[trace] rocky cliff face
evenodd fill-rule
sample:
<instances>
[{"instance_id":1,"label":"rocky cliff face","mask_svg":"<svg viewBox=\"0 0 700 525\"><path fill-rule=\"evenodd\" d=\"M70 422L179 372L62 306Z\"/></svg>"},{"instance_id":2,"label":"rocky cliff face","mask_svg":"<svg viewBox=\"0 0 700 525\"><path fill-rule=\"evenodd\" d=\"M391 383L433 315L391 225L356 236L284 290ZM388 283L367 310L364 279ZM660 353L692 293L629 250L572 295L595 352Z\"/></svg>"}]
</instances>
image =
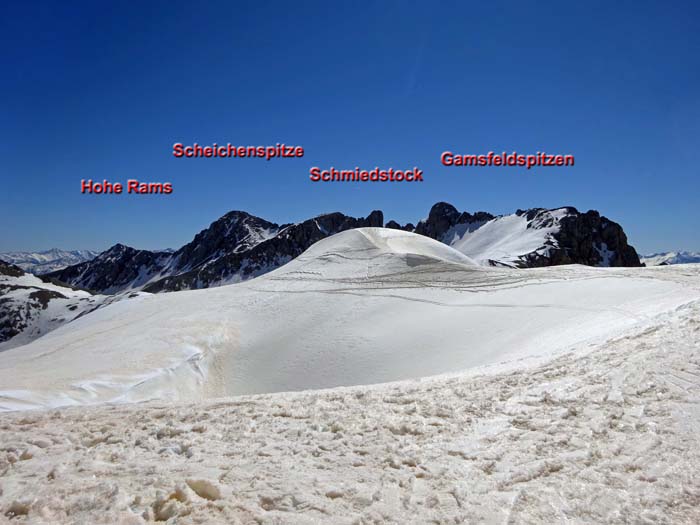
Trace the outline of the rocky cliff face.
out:
<instances>
[{"instance_id":1,"label":"rocky cliff face","mask_svg":"<svg viewBox=\"0 0 700 525\"><path fill-rule=\"evenodd\" d=\"M114 246L91 261L66 268L47 275L61 281L97 292L109 294L134 289L155 292L203 288L246 280L270 271L296 257L317 241L348 229L364 227L382 227L384 214L376 210L365 218L353 218L340 213L327 214L296 224L279 225L240 211L233 211L220 218L195 236L191 242L174 252L155 252L134 249L120 244Z\"/></svg>"},{"instance_id":2,"label":"rocky cliff face","mask_svg":"<svg viewBox=\"0 0 700 525\"><path fill-rule=\"evenodd\" d=\"M568 208L569 213L560 220L560 231L552 235L556 243L556 248L551 251L549 257L532 260L530 265L544 266L566 264L581 264L593 266L635 267L642 266L638 255L634 248L628 244L627 238L621 226L593 210L583 213L578 212L575 208Z\"/></svg>"},{"instance_id":3,"label":"rocky cliff face","mask_svg":"<svg viewBox=\"0 0 700 525\"><path fill-rule=\"evenodd\" d=\"M339 213L326 214L295 224L278 225L239 210L225 215L197 234L191 242L174 252L153 252L116 245L92 260L48 275L79 287L109 294L134 289L157 292L204 288L247 280L277 268L299 255L317 241L348 229L364 227L380 227L385 224L382 211L374 211L366 218L355 218ZM436 239L455 248L483 264L503 266L527 267L574 263L607 266L639 266L639 258L619 225L593 211L582 213L573 208L519 210L513 215L497 216L482 211L474 213L460 212L451 204L440 202L433 206L427 218L415 224L401 225L395 221L386 222L386 227L410 231Z\"/></svg>"},{"instance_id":4,"label":"rocky cliff face","mask_svg":"<svg viewBox=\"0 0 700 525\"><path fill-rule=\"evenodd\" d=\"M390 220L390 221L386 223L385 227L391 229L404 230L402 231L414 232L415 230L415 226L411 223L407 223L407 224L403 226L393 220Z\"/></svg>"},{"instance_id":5,"label":"rocky cliff face","mask_svg":"<svg viewBox=\"0 0 700 525\"><path fill-rule=\"evenodd\" d=\"M15 265L9 263L3 260L0 260L0 276L13 277L20 277L26 273L19 267Z\"/></svg>"},{"instance_id":6,"label":"rocky cliff face","mask_svg":"<svg viewBox=\"0 0 700 525\"><path fill-rule=\"evenodd\" d=\"M461 213L451 204L440 202L432 207L427 219L419 222L415 228L415 232L441 241L485 264L521 267L534 267L567 264L581 264L593 266L641 266L638 254L628 243L622 227L593 210L583 213L572 207L567 207L550 210L541 208L518 210L514 215L496 216L486 212Z\"/></svg>"},{"instance_id":7,"label":"rocky cliff face","mask_svg":"<svg viewBox=\"0 0 700 525\"><path fill-rule=\"evenodd\" d=\"M131 289L138 289L163 270L171 258L172 254L168 252L154 252L146 250L139 250L120 244L116 244L92 260L68 267L64 269L46 274L47 277L57 279L62 282L98 293L112 294Z\"/></svg>"},{"instance_id":8,"label":"rocky cliff face","mask_svg":"<svg viewBox=\"0 0 700 525\"><path fill-rule=\"evenodd\" d=\"M348 229L364 227L381 227L383 223L383 214L375 210L366 218L357 219L338 213L327 214L293 225L279 226L267 223L267 231L275 233L268 236L260 236L256 242L229 251L202 264L192 266L191 270L162 278L147 285L143 291L155 292L202 288L250 279L268 272L288 262L302 253L317 241Z\"/></svg>"},{"instance_id":9,"label":"rocky cliff face","mask_svg":"<svg viewBox=\"0 0 700 525\"><path fill-rule=\"evenodd\" d=\"M192 241L175 252L172 257L173 263L171 267L174 272L182 272L199 267L228 254L245 252L263 241L275 236L280 230L280 226L242 211L232 211L211 224L208 228L197 234Z\"/></svg>"},{"instance_id":10,"label":"rocky cliff face","mask_svg":"<svg viewBox=\"0 0 700 525\"><path fill-rule=\"evenodd\" d=\"M0 344L14 337L26 328L26 311L28 307L17 308L13 299L7 295L19 289L19 285L14 281L26 274L22 269L5 261L0 260Z\"/></svg>"},{"instance_id":11,"label":"rocky cliff face","mask_svg":"<svg viewBox=\"0 0 700 525\"><path fill-rule=\"evenodd\" d=\"M455 207L450 204L443 202L438 202L431 208L427 220L420 221L415 228L413 232L444 242L446 234L455 227L461 225L469 225L482 224L490 220L494 219L494 216L486 212L477 212L473 215L467 212L460 213Z\"/></svg>"}]
</instances>

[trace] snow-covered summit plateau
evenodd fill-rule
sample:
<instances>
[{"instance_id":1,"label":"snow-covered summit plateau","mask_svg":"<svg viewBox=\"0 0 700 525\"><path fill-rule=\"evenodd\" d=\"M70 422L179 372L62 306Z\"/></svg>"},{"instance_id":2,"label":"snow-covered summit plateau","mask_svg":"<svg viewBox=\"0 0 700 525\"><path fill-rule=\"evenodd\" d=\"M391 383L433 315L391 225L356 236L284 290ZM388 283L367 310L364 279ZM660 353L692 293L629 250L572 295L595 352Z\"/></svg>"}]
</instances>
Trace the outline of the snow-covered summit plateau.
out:
<instances>
[{"instance_id":1,"label":"snow-covered summit plateau","mask_svg":"<svg viewBox=\"0 0 700 525\"><path fill-rule=\"evenodd\" d=\"M0 427L0 513L13 523L227 524L234 523L284 524L562 523L699 523L700 415L697 401L700 390L700 264L645 268L598 268L576 265L524 269L484 266L436 239L396 230L360 227L321 240L286 265L243 283L192 291L137 296L92 311L29 344L0 353L0 407L5 410ZM40 286L9 266L8 279L26 279L25 286Z\"/></svg>"},{"instance_id":2,"label":"snow-covered summit plateau","mask_svg":"<svg viewBox=\"0 0 700 525\"><path fill-rule=\"evenodd\" d=\"M314 389L386 382L448 373L525 358L534 362L581 344L593 344L698 297L698 289L679 281L674 274L652 269L563 267L520 269L479 266L461 252L430 238L403 231L380 228L358 228L321 240L293 261L261 277L243 283L201 290L142 296L103 307L24 346L0 353L0 407L8 409L147 400L191 401L231 395Z\"/></svg>"}]
</instances>

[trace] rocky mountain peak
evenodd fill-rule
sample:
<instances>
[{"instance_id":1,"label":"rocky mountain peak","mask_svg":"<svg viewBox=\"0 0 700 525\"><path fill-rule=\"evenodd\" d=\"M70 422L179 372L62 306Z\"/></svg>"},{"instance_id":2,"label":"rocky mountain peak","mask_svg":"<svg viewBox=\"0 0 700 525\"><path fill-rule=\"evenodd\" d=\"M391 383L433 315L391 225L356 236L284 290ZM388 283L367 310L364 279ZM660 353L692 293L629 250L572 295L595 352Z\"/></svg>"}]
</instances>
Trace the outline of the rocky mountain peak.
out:
<instances>
[{"instance_id":1,"label":"rocky mountain peak","mask_svg":"<svg viewBox=\"0 0 700 525\"><path fill-rule=\"evenodd\" d=\"M26 273L19 267L4 261L5 260L0 260L0 275L11 277L20 277Z\"/></svg>"},{"instance_id":2,"label":"rocky mountain peak","mask_svg":"<svg viewBox=\"0 0 700 525\"><path fill-rule=\"evenodd\" d=\"M232 211L210 224L210 226L197 234L192 241L175 252L174 258L177 262L177 269L190 269L198 266L229 252L243 251L250 248L265 239L277 233L280 229L279 225L260 218L243 211Z\"/></svg>"},{"instance_id":3,"label":"rocky mountain peak","mask_svg":"<svg viewBox=\"0 0 700 525\"><path fill-rule=\"evenodd\" d=\"M135 252L136 250L124 244L120 243L117 243L98 255L98 256L103 258L111 256L120 255L126 252Z\"/></svg>"},{"instance_id":4,"label":"rocky mountain peak","mask_svg":"<svg viewBox=\"0 0 700 525\"><path fill-rule=\"evenodd\" d=\"M619 224L610 220L593 209L585 213L571 213L560 220L560 231L557 236L558 243L563 252L555 264L567 264L572 263L608 266L641 266L640 259L634 248L629 245L626 235Z\"/></svg>"},{"instance_id":5,"label":"rocky mountain peak","mask_svg":"<svg viewBox=\"0 0 700 525\"><path fill-rule=\"evenodd\" d=\"M140 250L117 244L92 261L75 265L49 275L75 286L107 293L131 289L158 292L209 287L250 279L274 269L297 257L317 241L348 229L384 226L384 216L380 210L374 210L366 217L354 218L339 212L328 213L294 224L279 225L239 210L228 213L197 234L191 242L172 253ZM553 209L535 208L504 216L495 216L486 212L461 212L448 202L438 202L431 208L427 219L420 221L415 227L410 223L402 226L395 221L387 222L386 227L411 231L441 241L485 264L525 267L575 263L592 265L639 266L639 260L633 248L629 246L620 226L593 211L582 214L572 207Z\"/></svg>"},{"instance_id":6,"label":"rocky mountain peak","mask_svg":"<svg viewBox=\"0 0 700 525\"><path fill-rule=\"evenodd\" d=\"M436 239L440 238L444 233L457 223L460 216L459 211L451 204L444 202L438 202L431 208L427 219L419 222L415 229L415 233L427 236Z\"/></svg>"},{"instance_id":7,"label":"rocky mountain peak","mask_svg":"<svg viewBox=\"0 0 700 525\"><path fill-rule=\"evenodd\" d=\"M454 227L460 225L468 225L476 223L482 223L494 218L494 216L486 212L477 212L473 214L466 212L461 213L451 204L444 202L437 202L431 209L427 219L419 222L414 229L416 233L430 237L437 240L444 240L446 234Z\"/></svg>"}]
</instances>

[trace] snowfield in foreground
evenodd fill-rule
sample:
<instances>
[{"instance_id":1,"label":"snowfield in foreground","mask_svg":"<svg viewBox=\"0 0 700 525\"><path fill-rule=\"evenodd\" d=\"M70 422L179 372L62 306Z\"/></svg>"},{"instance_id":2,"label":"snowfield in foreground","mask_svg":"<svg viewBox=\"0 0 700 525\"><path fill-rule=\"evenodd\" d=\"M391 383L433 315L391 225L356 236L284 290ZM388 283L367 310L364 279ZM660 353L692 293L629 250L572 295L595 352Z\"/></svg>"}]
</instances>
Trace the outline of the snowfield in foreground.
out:
<instances>
[{"instance_id":1,"label":"snowfield in foreground","mask_svg":"<svg viewBox=\"0 0 700 525\"><path fill-rule=\"evenodd\" d=\"M330 390L242 397L194 404L151 403L8 413L0 419L0 510L15 523L138 524L157 519L172 524L209 523L279 524L488 523L700 523L700 354L700 303L696 301L651 319L598 347L576 349L540 366L492 374L472 374Z\"/></svg>"},{"instance_id":2,"label":"snowfield in foreground","mask_svg":"<svg viewBox=\"0 0 700 525\"><path fill-rule=\"evenodd\" d=\"M286 266L247 283L212 289L139 297L94 311L24 346L0 353L0 404L7 412L0 414L0 518L16 523L141 523L350 524L417 523L699 523L700 514L700 265L606 269L575 266L522 270L480 267L456 250L415 234L381 229L348 231L320 242Z\"/></svg>"}]
</instances>

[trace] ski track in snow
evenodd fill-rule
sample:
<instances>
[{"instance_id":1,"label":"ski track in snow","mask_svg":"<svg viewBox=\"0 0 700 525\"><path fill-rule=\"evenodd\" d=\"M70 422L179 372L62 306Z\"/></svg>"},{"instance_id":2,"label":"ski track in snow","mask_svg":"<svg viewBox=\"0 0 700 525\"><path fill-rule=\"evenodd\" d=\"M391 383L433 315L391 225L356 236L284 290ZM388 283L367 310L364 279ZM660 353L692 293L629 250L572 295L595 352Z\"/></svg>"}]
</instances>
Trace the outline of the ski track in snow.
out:
<instances>
[{"instance_id":1,"label":"ski track in snow","mask_svg":"<svg viewBox=\"0 0 700 525\"><path fill-rule=\"evenodd\" d=\"M591 269L578 266L513 271L481 268L440 243L398 232L365 230L322 241L287 266L256 280L226 288L141 297L102 308L27 345L0 354L0 379L4 408L36 408L0 414L0 523L65 524L214 523L275 524L494 523L699 523L700 519L700 267L691 265L656 268ZM340 385L360 385L298 392L284 390ZM87 406L50 408L73 403Z\"/></svg>"},{"instance_id":2,"label":"ski track in snow","mask_svg":"<svg viewBox=\"0 0 700 525\"><path fill-rule=\"evenodd\" d=\"M233 286L172 294L148 295L110 305L51 332L28 345L0 353L0 410L55 407L117 401L193 401L216 397L378 383L429 376L527 358L546 358L583 343L598 343L653 316L699 298L698 273L690 268L595 269L578 266L523 270L480 267L464 255L436 241L410 233L370 228L347 231L319 242L289 264L255 280Z\"/></svg>"},{"instance_id":3,"label":"ski track in snow","mask_svg":"<svg viewBox=\"0 0 700 525\"><path fill-rule=\"evenodd\" d=\"M263 524L360 523L698 523L700 519L700 354L700 302L696 301L657 317L642 327L586 352L571 352L535 368L485 375L458 375L371 386L233 398L194 404L144 403L3 414L0 423L0 508L10 523L140 523L157 519L173 523L259 523Z\"/></svg>"}]
</instances>

